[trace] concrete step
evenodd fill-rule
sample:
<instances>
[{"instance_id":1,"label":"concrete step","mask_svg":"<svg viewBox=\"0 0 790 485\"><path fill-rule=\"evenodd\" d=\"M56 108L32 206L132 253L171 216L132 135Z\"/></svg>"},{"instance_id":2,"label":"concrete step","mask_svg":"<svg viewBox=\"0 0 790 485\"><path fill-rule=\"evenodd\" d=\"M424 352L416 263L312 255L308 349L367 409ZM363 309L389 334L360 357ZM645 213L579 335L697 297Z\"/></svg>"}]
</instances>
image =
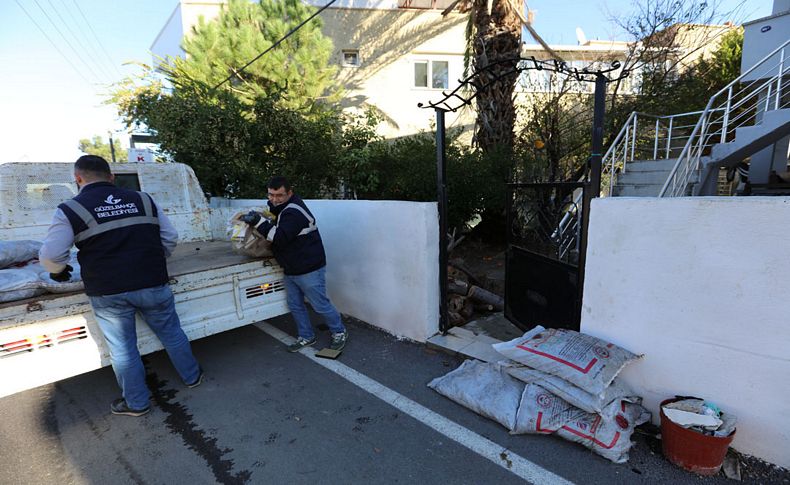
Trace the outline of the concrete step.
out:
<instances>
[{"instance_id":1,"label":"concrete step","mask_svg":"<svg viewBox=\"0 0 790 485\"><path fill-rule=\"evenodd\" d=\"M613 191L613 196L622 197L657 197L664 183L660 184L617 184Z\"/></svg>"},{"instance_id":2,"label":"concrete step","mask_svg":"<svg viewBox=\"0 0 790 485\"><path fill-rule=\"evenodd\" d=\"M616 183L617 185L626 184L634 184L638 185L647 184L658 184L663 185L669 176L670 170L654 171L632 171L627 169L626 173L617 174Z\"/></svg>"},{"instance_id":3,"label":"concrete step","mask_svg":"<svg viewBox=\"0 0 790 485\"><path fill-rule=\"evenodd\" d=\"M626 173L633 171L667 171L667 173L673 168L677 161L677 159L665 159L663 160L639 160L628 162L625 167Z\"/></svg>"}]
</instances>

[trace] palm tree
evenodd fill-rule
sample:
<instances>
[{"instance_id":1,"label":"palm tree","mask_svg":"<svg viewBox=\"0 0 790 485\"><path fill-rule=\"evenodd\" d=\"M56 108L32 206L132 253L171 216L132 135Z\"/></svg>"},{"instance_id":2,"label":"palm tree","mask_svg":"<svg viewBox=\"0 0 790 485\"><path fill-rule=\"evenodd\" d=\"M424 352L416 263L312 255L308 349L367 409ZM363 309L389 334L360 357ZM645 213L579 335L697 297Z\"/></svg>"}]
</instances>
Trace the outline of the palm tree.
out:
<instances>
[{"instance_id":1,"label":"palm tree","mask_svg":"<svg viewBox=\"0 0 790 485\"><path fill-rule=\"evenodd\" d=\"M456 0L443 11L443 16L457 8L463 13L468 12L470 16L467 32L467 55L471 60L472 70L480 73L474 84L486 87L479 89L476 100L477 110L474 141L484 153L501 152L507 153L512 149L514 141L515 107L513 98L518 75L515 69L521 50L521 29L523 25L536 41L540 43L554 58L560 59L538 35L532 26L532 18L531 11L527 18L523 15L524 5L523 0Z\"/></svg>"}]
</instances>

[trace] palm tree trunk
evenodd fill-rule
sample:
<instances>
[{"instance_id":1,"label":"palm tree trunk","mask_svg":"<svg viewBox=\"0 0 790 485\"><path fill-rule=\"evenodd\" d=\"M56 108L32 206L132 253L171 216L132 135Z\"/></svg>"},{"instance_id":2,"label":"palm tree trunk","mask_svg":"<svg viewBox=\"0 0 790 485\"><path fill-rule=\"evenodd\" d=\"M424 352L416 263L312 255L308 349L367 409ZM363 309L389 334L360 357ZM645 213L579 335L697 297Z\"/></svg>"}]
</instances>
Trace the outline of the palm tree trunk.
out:
<instances>
[{"instance_id":1,"label":"palm tree trunk","mask_svg":"<svg viewBox=\"0 0 790 485\"><path fill-rule=\"evenodd\" d=\"M503 76L480 91L476 99L477 105L477 117L475 129L475 141L484 153L499 152L508 152L513 148L514 138L515 108L513 96L518 73L503 74L514 69L516 62L499 64L482 74L478 82L482 85L486 85L498 77ZM473 67L476 72L495 62L515 58L520 55L521 35L521 24L516 9L522 4L517 0L475 0L472 13L475 32L473 47Z\"/></svg>"}]
</instances>

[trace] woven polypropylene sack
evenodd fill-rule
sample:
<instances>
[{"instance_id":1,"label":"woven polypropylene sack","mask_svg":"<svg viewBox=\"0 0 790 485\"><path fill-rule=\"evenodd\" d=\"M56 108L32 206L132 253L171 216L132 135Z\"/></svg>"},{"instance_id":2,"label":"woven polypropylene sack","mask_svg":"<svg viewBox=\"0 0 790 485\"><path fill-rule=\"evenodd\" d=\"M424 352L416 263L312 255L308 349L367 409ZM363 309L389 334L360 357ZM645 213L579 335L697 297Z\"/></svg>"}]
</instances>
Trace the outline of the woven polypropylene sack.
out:
<instances>
[{"instance_id":1,"label":"woven polypropylene sack","mask_svg":"<svg viewBox=\"0 0 790 485\"><path fill-rule=\"evenodd\" d=\"M518 407L524 388L524 384L508 375L498 366L474 360L467 360L461 366L447 374L431 381L428 386L441 394L481 415L489 418L505 426L508 430L512 430L515 425Z\"/></svg>"},{"instance_id":2,"label":"woven polypropylene sack","mask_svg":"<svg viewBox=\"0 0 790 485\"><path fill-rule=\"evenodd\" d=\"M30 240L21 240L19 241L0 241L0 269L6 268L12 265L23 263L38 258L38 254L43 242Z\"/></svg>"},{"instance_id":3,"label":"woven polypropylene sack","mask_svg":"<svg viewBox=\"0 0 790 485\"><path fill-rule=\"evenodd\" d=\"M493 345L494 349L506 357L529 367L561 378L579 387L590 394L601 394L627 364L642 357L596 337L565 329L548 329L538 326L518 338Z\"/></svg>"},{"instance_id":4,"label":"woven polypropylene sack","mask_svg":"<svg viewBox=\"0 0 790 485\"><path fill-rule=\"evenodd\" d=\"M528 384L522 396L513 433L557 434L565 439L579 443L600 455L616 463L625 463L628 459L628 452L633 445L630 439L636 426L649 420L650 415L639 404L623 400L614 401L605 408L603 413L588 413L574 406L537 384Z\"/></svg>"},{"instance_id":5,"label":"woven polypropylene sack","mask_svg":"<svg viewBox=\"0 0 790 485\"><path fill-rule=\"evenodd\" d=\"M0 270L0 302L7 302L36 296L45 292L41 287L36 269L29 266L18 268L10 268Z\"/></svg>"},{"instance_id":6,"label":"woven polypropylene sack","mask_svg":"<svg viewBox=\"0 0 790 485\"><path fill-rule=\"evenodd\" d=\"M523 382L538 384L576 407L591 413L601 413L608 404L617 399L622 399L633 402L638 402L639 398L629 386L617 378L600 394L592 394L560 378L525 366L508 360L497 363L504 367L508 374Z\"/></svg>"}]
</instances>

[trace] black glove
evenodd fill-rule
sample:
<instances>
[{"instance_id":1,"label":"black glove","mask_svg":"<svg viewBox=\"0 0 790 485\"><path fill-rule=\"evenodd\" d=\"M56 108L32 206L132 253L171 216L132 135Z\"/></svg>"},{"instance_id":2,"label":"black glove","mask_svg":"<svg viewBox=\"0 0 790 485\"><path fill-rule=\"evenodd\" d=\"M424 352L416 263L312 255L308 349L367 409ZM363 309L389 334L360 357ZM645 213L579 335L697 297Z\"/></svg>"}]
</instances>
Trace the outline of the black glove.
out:
<instances>
[{"instance_id":1,"label":"black glove","mask_svg":"<svg viewBox=\"0 0 790 485\"><path fill-rule=\"evenodd\" d=\"M61 272L57 273L50 273L50 278L55 281L60 282L65 282L69 281L73 267L67 264L66 266Z\"/></svg>"},{"instance_id":2,"label":"black glove","mask_svg":"<svg viewBox=\"0 0 790 485\"><path fill-rule=\"evenodd\" d=\"M250 211L249 213L241 217L240 220L254 227L260 222L262 215L254 211Z\"/></svg>"}]
</instances>

